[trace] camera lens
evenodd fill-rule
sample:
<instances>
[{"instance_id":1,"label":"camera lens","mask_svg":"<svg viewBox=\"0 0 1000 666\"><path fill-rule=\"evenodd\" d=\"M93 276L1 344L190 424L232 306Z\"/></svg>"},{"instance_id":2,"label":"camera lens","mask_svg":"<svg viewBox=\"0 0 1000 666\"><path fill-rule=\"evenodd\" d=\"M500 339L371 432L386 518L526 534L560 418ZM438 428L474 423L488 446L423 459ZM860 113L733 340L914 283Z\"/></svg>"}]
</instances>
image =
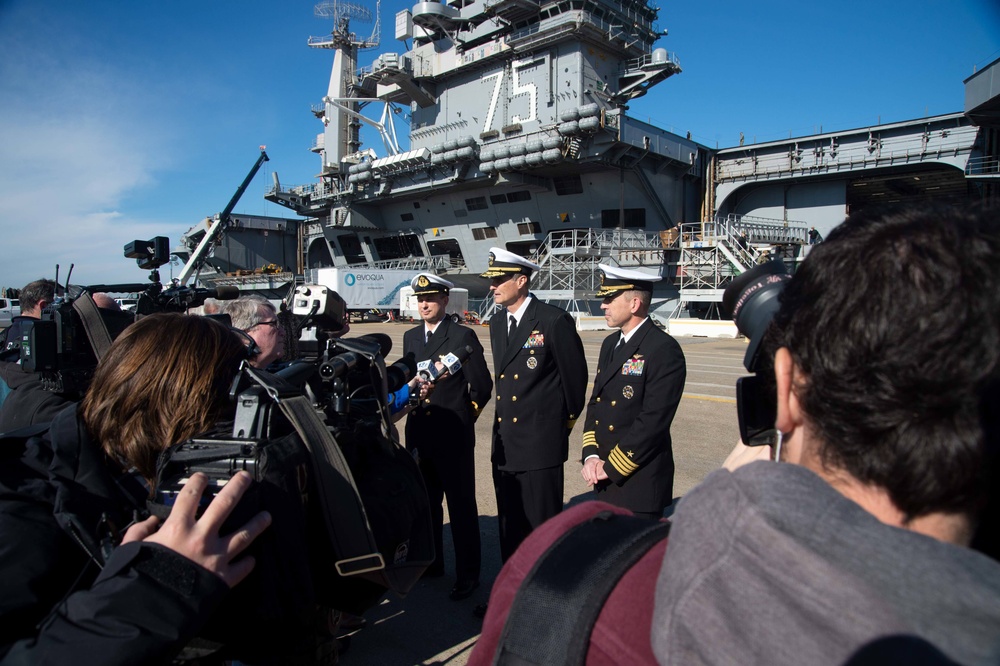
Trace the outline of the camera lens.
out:
<instances>
[{"instance_id":1,"label":"camera lens","mask_svg":"<svg viewBox=\"0 0 1000 666\"><path fill-rule=\"evenodd\" d=\"M723 309L731 316L740 332L751 341L744 359L744 365L750 372L756 372L757 358L760 342L769 324L780 307L779 297L784 288L786 282L790 277L783 262L778 259L761 265L739 276L726 288L723 298Z\"/></svg>"}]
</instances>

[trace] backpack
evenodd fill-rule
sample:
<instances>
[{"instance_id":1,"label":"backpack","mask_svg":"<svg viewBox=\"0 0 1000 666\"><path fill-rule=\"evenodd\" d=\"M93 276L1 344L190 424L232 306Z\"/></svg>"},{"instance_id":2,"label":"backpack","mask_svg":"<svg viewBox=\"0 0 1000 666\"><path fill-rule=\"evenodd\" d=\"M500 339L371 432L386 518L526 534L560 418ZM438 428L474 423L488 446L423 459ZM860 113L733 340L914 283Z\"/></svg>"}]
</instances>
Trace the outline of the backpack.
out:
<instances>
[{"instance_id":1,"label":"backpack","mask_svg":"<svg viewBox=\"0 0 1000 666\"><path fill-rule=\"evenodd\" d=\"M510 666L575 664L585 664L591 644L591 635L605 604L626 573L657 544L667 539L671 523L657 522L608 510L603 510L565 530L543 551L516 590L494 651L492 663ZM592 509L582 504L578 509L581 513Z\"/></svg>"}]
</instances>

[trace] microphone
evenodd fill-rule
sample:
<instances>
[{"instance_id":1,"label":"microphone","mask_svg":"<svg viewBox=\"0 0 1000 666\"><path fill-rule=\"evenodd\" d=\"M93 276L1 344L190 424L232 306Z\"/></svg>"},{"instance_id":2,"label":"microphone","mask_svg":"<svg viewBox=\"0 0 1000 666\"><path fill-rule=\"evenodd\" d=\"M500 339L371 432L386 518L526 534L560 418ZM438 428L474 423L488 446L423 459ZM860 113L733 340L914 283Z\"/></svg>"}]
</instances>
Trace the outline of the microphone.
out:
<instances>
[{"instance_id":1,"label":"microphone","mask_svg":"<svg viewBox=\"0 0 1000 666\"><path fill-rule=\"evenodd\" d=\"M208 298L214 298L218 300L233 300L240 297L240 292L239 288L231 286L220 286L213 289L205 290Z\"/></svg>"},{"instance_id":2,"label":"microphone","mask_svg":"<svg viewBox=\"0 0 1000 666\"><path fill-rule=\"evenodd\" d=\"M417 373L421 380L427 382L435 382L440 375L440 374L436 366L436 361L428 359L417 363Z\"/></svg>"},{"instance_id":3,"label":"microphone","mask_svg":"<svg viewBox=\"0 0 1000 666\"><path fill-rule=\"evenodd\" d=\"M464 348L448 354L440 360L444 366L447 372L452 375L456 374L462 367L463 363L468 361L473 351L472 347L467 345Z\"/></svg>"},{"instance_id":4,"label":"microphone","mask_svg":"<svg viewBox=\"0 0 1000 666\"><path fill-rule=\"evenodd\" d=\"M473 351L472 347L467 345L464 348L451 352L440 358L440 362L444 367L442 371L437 368L437 362L432 360L421 361L417 365L417 370L418 374L422 380L433 383L446 373L452 375L456 374L462 367L463 363L468 361Z\"/></svg>"}]
</instances>

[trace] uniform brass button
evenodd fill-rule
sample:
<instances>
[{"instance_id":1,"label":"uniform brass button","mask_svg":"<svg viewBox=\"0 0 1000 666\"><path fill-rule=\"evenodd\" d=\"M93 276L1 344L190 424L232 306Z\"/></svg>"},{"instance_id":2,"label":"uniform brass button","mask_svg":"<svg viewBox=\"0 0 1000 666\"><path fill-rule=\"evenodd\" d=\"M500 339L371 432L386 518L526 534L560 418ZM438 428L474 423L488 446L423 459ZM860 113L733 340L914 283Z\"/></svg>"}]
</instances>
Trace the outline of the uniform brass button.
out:
<instances>
[{"instance_id":1,"label":"uniform brass button","mask_svg":"<svg viewBox=\"0 0 1000 666\"><path fill-rule=\"evenodd\" d=\"M498 401L502 398L498 395L496 397L497 402Z\"/></svg>"},{"instance_id":2,"label":"uniform brass button","mask_svg":"<svg viewBox=\"0 0 1000 666\"><path fill-rule=\"evenodd\" d=\"M595 420L595 426L599 425L599 420Z\"/></svg>"},{"instance_id":3,"label":"uniform brass button","mask_svg":"<svg viewBox=\"0 0 1000 666\"><path fill-rule=\"evenodd\" d=\"M514 417L512 420L513 423L516 423L517 421L517 417Z\"/></svg>"},{"instance_id":4,"label":"uniform brass button","mask_svg":"<svg viewBox=\"0 0 1000 666\"><path fill-rule=\"evenodd\" d=\"M535 350L531 349L529 353L532 355L534 355L535 354Z\"/></svg>"},{"instance_id":5,"label":"uniform brass button","mask_svg":"<svg viewBox=\"0 0 1000 666\"><path fill-rule=\"evenodd\" d=\"M609 431L612 432L614 431L614 425L609 425L608 428Z\"/></svg>"},{"instance_id":6,"label":"uniform brass button","mask_svg":"<svg viewBox=\"0 0 1000 666\"><path fill-rule=\"evenodd\" d=\"M599 397L597 397L596 400L597 403L601 402L601 398Z\"/></svg>"},{"instance_id":7,"label":"uniform brass button","mask_svg":"<svg viewBox=\"0 0 1000 666\"><path fill-rule=\"evenodd\" d=\"M503 374L501 374L500 377L500 379L504 379L505 375Z\"/></svg>"},{"instance_id":8,"label":"uniform brass button","mask_svg":"<svg viewBox=\"0 0 1000 666\"><path fill-rule=\"evenodd\" d=\"M517 396L515 395L516 396L512 396L511 400L512 402L517 400Z\"/></svg>"},{"instance_id":9,"label":"uniform brass button","mask_svg":"<svg viewBox=\"0 0 1000 666\"><path fill-rule=\"evenodd\" d=\"M613 400L611 403L612 408L613 407L616 406L616 400Z\"/></svg>"},{"instance_id":10,"label":"uniform brass button","mask_svg":"<svg viewBox=\"0 0 1000 666\"><path fill-rule=\"evenodd\" d=\"M515 381L516 380L519 378L518 374L515 374L514 377Z\"/></svg>"},{"instance_id":11,"label":"uniform brass button","mask_svg":"<svg viewBox=\"0 0 1000 666\"><path fill-rule=\"evenodd\" d=\"M497 421L498 423L502 421L502 417L497 417Z\"/></svg>"}]
</instances>

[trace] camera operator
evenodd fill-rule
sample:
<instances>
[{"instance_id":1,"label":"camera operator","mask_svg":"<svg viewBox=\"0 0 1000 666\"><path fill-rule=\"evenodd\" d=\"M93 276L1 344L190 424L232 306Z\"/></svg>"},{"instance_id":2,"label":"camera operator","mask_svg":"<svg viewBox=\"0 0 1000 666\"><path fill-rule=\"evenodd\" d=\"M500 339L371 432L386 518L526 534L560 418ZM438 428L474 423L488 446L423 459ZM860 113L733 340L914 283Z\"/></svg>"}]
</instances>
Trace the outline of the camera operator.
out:
<instances>
[{"instance_id":1,"label":"camera operator","mask_svg":"<svg viewBox=\"0 0 1000 666\"><path fill-rule=\"evenodd\" d=\"M1000 383L1000 228L995 215L941 210L876 217L853 216L817 245L783 291L780 309L763 341L772 358L777 400L778 462L759 462L712 474L679 503L657 586L652 642L660 663L843 663L853 657L883 660L949 659L962 663L1000 663L1000 563L967 548L990 489L995 493Z\"/></svg>"},{"instance_id":2,"label":"camera operator","mask_svg":"<svg viewBox=\"0 0 1000 666\"><path fill-rule=\"evenodd\" d=\"M56 284L53 280L41 279L28 284L19 292L20 314L12 318L11 325L0 333L0 406L5 402L9 394L34 375L23 372L19 363L21 342L25 322L39 319L43 309L55 300ZM0 433L4 428L0 427Z\"/></svg>"},{"instance_id":3,"label":"camera operator","mask_svg":"<svg viewBox=\"0 0 1000 666\"><path fill-rule=\"evenodd\" d=\"M276 308L266 299L258 295L247 295L223 303L222 313L230 315L233 327L243 331L252 339L254 344L250 346L251 362L254 367L263 369L282 358L285 349L286 335L284 328L279 324Z\"/></svg>"},{"instance_id":4,"label":"camera operator","mask_svg":"<svg viewBox=\"0 0 1000 666\"><path fill-rule=\"evenodd\" d=\"M5 663L72 663L82 658L91 663L148 663L169 661L204 624L229 590L251 572L255 560L239 555L271 522L267 513L259 513L224 537L220 527L252 482L244 471L233 477L198 519L195 514L208 480L199 473L189 478L162 527L156 517L130 525L152 495L157 458L162 450L210 428L225 413L229 385L247 351L236 335L211 319L158 313L145 318L122 332L99 365L84 400L61 411L45 432L26 439L9 436L1 443L5 458L0 463L0 568L4 593L0 597L0 659Z\"/></svg>"}]
</instances>

